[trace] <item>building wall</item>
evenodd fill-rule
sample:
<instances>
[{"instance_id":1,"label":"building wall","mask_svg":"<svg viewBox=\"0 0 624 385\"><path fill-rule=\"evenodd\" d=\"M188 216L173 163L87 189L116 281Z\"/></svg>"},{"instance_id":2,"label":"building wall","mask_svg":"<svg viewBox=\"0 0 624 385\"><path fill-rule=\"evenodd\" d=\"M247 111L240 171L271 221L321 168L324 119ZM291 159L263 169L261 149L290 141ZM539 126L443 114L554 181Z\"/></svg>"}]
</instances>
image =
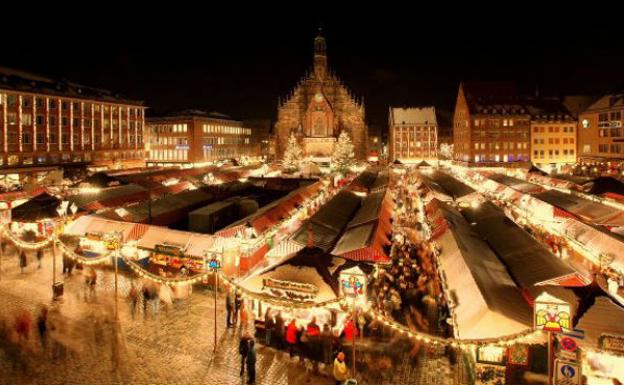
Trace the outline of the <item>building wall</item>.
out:
<instances>
[{"instance_id":1,"label":"building wall","mask_svg":"<svg viewBox=\"0 0 624 385\"><path fill-rule=\"evenodd\" d=\"M457 100L453 122L454 154L454 160L471 165L506 165L521 164L530 161L530 114L519 114L473 113L469 108L462 87L460 87Z\"/></svg>"},{"instance_id":2,"label":"building wall","mask_svg":"<svg viewBox=\"0 0 624 385\"><path fill-rule=\"evenodd\" d=\"M576 163L577 156L576 147L577 146L576 139L577 132L576 121L571 120L565 121L556 121L534 120L531 123L531 162L541 167L548 165L557 165L572 164Z\"/></svg>"},{"instance_id":3,"label":"building wall","mask_svg":"<svg viewBox=\"0 0 624 385\"><path fill-rule=\"evenodd\" d=\"M470 111L467 104L464 92L462 87L460 87L458 93L453 120L454 159L457 161L468 162L473 158L473 154L471 142L471 118Z\"/></svg>"},{"instance_id":4,"label":"building wall","mask_svg":"<svg viewBox=\"0 0 624 385\"><path fill-rule=\"evenodd\" d=\"M62 97L41 94L0 90L0 168L39 165L54 165L74 163L112 164L116 162L127 163L139 162L143 159L144 145L143 138L145 106L105 102L97 100Z\"/></svg>"},{"instance_id":5,"label":"building wall","mask_svg":"<svg viewBox=\"0 0 624 385\"><path fill-rule=\"evenodd\" d=\"M148 163L198 163L229 158L238 158L242 156L255 157L260 156L260 145L252 140L252 129L243 127L240 121L221 119L197 117L168 117L164 118L148 118L149 146Z\"/></svg>"},{"instance_id":6,"label":"building wall","mask_svg":"<svg viewBox=\"0 0 624 385\"><path fill-rule=\"evenodd\" d=\"M393 124L390 128L390 161L398 160L404 163L410 163L426 159L433 159L437 158L437 125L432 125Z\"/></svg>"},{"instance_id":7,"label":"building wall","mask_svg":"<svg viewBox=\"0 0 624 385\"><path fill-rule=\"evenodd\" d=\"M580 114L577 127L578 133L578 145L577 149L579 160L585 161L599 159L610 159L619 160L624 159L624 111L621 106L612 108L608 108L597 110L586 111Z\"/></svg>"}]
</instances>

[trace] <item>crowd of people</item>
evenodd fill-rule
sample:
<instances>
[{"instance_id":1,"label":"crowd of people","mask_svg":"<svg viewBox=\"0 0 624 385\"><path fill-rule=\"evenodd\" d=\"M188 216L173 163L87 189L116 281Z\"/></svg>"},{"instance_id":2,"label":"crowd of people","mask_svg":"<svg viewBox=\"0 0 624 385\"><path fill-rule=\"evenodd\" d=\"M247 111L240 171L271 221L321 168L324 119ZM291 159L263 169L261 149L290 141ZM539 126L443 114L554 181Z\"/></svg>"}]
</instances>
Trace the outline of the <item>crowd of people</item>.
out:
<instances>
[{"instance_id":1,"label":"crowd of people","mask_svg":"<svg viewBox=\"0 0 624 385\"><path fill-rule=\"evenodd\" d=\"M423 332L446 335L446 320L449 315L447 305L443 295L433 259L434 257L431 245L425 242L416 244L404 235L395 236L395 241L391 253L391 264L387 267L377 269L377 276L373 278L371 295L375 300L378 310L386 316Z\"/></svg>"},{"instance_id":2,"label":"crowd of people","mask_svg":"<svg viewBox=\"0 0 624 385\"><path fill-rule=\"evenodd\" d=\"M226 311L226 328L238 329L240 336L239 352L241 356L241 365L240 376L244 376L246 367L248 383L254 383L256 355L255 350L256 339L251 335L250 331L255 329L255 337L259 339L265 347L275 348L288 353L291 359L310 363L312 371L316 373L320 372L319 363L331 370L329 374L334 376L338 384L344 382L347 378L346 357L347 348L360 333L358 326L364 327L365 321L354 323L351 318L347 318L340 333L335 332L335 326L328 323L318 324L316 317L312 317L304 327L296 318L286 319L282 311L268 307L264 313L264 318L257 320L253 328L250 322L250 312L240 290L229 289L226 293L225 303Z\"/></svg>"}]
</instances>

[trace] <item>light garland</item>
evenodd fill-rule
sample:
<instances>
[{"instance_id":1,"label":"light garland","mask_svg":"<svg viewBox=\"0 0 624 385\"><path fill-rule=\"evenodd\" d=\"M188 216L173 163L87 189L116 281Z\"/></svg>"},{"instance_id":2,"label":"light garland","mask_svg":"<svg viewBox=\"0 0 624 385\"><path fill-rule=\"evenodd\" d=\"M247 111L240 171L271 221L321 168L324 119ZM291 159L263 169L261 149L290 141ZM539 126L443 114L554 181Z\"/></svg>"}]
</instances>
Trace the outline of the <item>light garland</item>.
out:
<instances>
[{"instance_id":1,"label":"light garland","mask_svg":"<svg viewBox=\"0 0 624 385\"><path fill-rule=\"evenodd\" d=\"M55 237L53 236L43 241L35 242L28 242L21 239L9 229L6 226L2 228L2 232L6 237L10 241L20 248L28 250L38 250L49 246L53 241Z\"/></svg>"},{"instance_id":2,"label":"light garland","mask_svg":"<svg viewBox=\"0 0 624 385\"><path fill-rule=\"evenodd\" d=\"M243 296L271 304L272 306L281 307L285 309L318 309L316 308L330 309L332 305L335 305L343 302L343 298L338 298L317 303L312 303L310 302L306 303L291 301L281 300L267 294L254 293L245 288L244 288L234 281L221 273L219 273L221 277L224 281L240 290Z\"/></svg>"},{"instance_id":3,"label":"light garland","mask_svg":"<svg viewBox=\"0 0 624 385\"><path fill-rule=\"evenodd\" d=\"M411 330L405 326L395 321L390 320L380 313L375 310L370 306L367 311L372 318L378 321L404 335L413 339L432 345L437 345L463 348L487 346L507 346L521 342L526 339L538 336L542 333L540 330L528 329L521 332L496 338L478 339L466 339L446 338L435 336L425 333Z\"/></svg>"},{"instance_id":4,"label":"light garland","mask_svg":"<svg viewBox=\"0 0 624 385\"><path fill-rule=\"evenodd\" d=\"M136 262L122 256L122 259L139 277L147 279L155 283L168 285L171 286L177 286L188 285L196 283L201 281L209 276L209 273L203 273L193 276L194 277L176 278L162 277L148 271L139 266Z\"/></svg>"},{"instance_id":5,"label":"light garland","mask_svg":"<svg viewBox=\"0 0 624 385\"><path fill-rule=\"evenodd\" d=\"M62 254L68 257L73 260L78 262L83 265L95 265L110 261L111 256L112 258L112 253L108 253L99 257L95 258L90 258L82 256L78 254L73 251L59 239L57 238L56 242L59 247Z\"/></svg>"}]
</instances>

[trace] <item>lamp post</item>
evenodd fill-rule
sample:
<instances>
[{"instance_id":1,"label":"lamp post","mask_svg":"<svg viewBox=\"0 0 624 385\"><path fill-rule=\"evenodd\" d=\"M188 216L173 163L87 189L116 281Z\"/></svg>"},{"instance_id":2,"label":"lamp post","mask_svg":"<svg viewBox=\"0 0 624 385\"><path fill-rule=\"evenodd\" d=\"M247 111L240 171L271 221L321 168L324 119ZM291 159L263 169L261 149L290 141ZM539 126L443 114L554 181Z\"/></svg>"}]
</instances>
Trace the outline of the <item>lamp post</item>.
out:
<instances>
[{"instance_id":1,"label":"lamp post","mask_svg":"<svg viewBox=\"0 0 624 385\"><path fill-rule=\"evenodd\" d=\"M210 260L208 265L209 269L213 272L214 276L215 285L214 286L214 352L216 352L217 346L217 303L218 281L218 273L221 267L221 263L218 259L216 253L210 253L212 256Z\"/></svg>"},{"instance_id":2,"label":"lamp post","mask_svg":"<svg viewBox=\"0 0 624 385\"><path fill-rule=\"evenodd\" d=\"M356 331L358 330L356 318L357 302L358 295L366 295L366 276L359 267L355 266L340 273L340 278L342 294L344 297L353 296L352 311L353 334L352 339L352 359L353 363L352 370L352 375L354 379L356 375Z\"/></svg>"},{"instance_id":3,"label":"lamp post","mask_svg":"<svg viewBox=\"0 0 624 385\"><path fill-rule=\"evenodd\" d=\"M62 219L63 226L57 226L53 229L54 233L53 238L61 234L64 229L67 212L69 205L69 201L62 201L56 210L59 215ZM53 265L52 273L52 278L53 300L58 299L59 295L55 292L55 288L57 284L56 279L56 241L54 238L52 241Z\"/></svg>"},{"instance_id":4,"label":"lamp post","mask_svg":"<svg viewBox=\"0 0 624 385\"><path fill-rule=\"evenodd\" d=\"M114 291L115 313L115 320L118 321L118 257L119 251L121 247L121 243L122 235L118 232L113 232L108 241L108 248L113 250L114 276Z\"/></svg>"}]
</instances>

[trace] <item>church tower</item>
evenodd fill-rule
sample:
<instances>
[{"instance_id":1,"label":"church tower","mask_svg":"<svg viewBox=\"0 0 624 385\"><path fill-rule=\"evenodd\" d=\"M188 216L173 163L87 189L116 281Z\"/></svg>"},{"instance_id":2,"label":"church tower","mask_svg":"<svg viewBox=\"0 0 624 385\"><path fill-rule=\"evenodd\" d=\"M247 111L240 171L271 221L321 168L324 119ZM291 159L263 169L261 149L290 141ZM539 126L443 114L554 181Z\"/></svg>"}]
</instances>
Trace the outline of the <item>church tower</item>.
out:
<instances>
[{"instance_id":1,"label":"church tower","mask_svg":"<svg viewBox=\"0 0 624 385\"><path fill-rule=\"evenodd\" d=\"M314 72L318 80L323 80L326 78L327 70L327 64L326 43L325 38L321 34L322 31L319 27L319 33L314 40Z\"/></svg>"},{"instance_id":2,"label":"church tower","mask_svg":"<svg viewBox=\"0 0 624 385\"><path fill-rule=\"evenodd\" d=\"M319 33L314 39L314 43L312 71L306 73L290 92L278 102L277 120L274 127L274 131L276 135L276 155L279 160L283 157L291 133L295 133L302 148L306 158L321 162L328 161L331 157L339 133L344 130L350 135L354 145L357 159L366 159L367 151L367 127L365 121L365 114L363 101L355 97L349 89L328 69L326 41L319 28Z\"/></svg>"}]
</instances>

